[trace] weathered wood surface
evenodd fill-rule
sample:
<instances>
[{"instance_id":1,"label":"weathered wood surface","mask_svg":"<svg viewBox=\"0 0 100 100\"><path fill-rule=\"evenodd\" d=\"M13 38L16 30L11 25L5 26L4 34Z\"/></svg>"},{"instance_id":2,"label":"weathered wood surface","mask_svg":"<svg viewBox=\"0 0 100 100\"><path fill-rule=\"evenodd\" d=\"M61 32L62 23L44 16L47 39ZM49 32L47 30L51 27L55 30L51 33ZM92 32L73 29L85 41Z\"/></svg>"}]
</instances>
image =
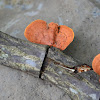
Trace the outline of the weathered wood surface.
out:
<instances>
[{"instance_id":1,"label":"weathered wood surface","mask_svg":"<svg viewBox=\"0 0 100 100\"><path fill-rule=\"evenodd\" d=\"M28 42L28 41L23 40L12 37L4 33L0 32L0 64L14 68L19 69L23 71L26 71L31 73L35 75L35 76L39 76L40 70L45 56L46 50L46 46L36 44Z\"/></svg>"},{"instance_id":2,"label":"weathered wood surface","mask_svg":"<svg viewBox=\"0 0 100 100\"><path fill-rule=\"evenodd\" d=\"M45 68L41 70L45 71L42 74L42 79L49 81L50 81L55 84L60 88L67 92L70 97L73 100L100 100L100 85L98 81L99 78L98 77L92 70L87 72L81 73L76 73L78 74L73 73L65 68L66 66L72 68L80 64L80 62L76 61L72 58L66 55L59 50L55 48L50 48L46 58L45 58L46 53L47 49L47 46L39 45L15 38L8 35L4 33L0 32L0 64L10 67L22 70L23 71L29 72L33 74L38 77L40 73L41 67ZM45 59L45 61L43 65L44 57ZM43 66L44 65L44 67Z\"/></svg>"},{"instance_id":3,"label":"weathered wood surface","mask_svg":"<svg viewBox=\"0 0 100 100\"><path fill-rule=\"evenodd\" d=\"M54 48L50 48L47 56L46 63L46 67L44 73L42 75L42 79L51 81L53 83L68 93L68 94L72 100L100 100L100 84L98 80L99 79L98 77L92 70L87 72L80 73L74 74L76 73L71 73L71 72L63 68L65 65L68 66L68 67L77 65L77 62L72 59L72 58L65 55L58 50Z\"/></svg>"}]
</instances>

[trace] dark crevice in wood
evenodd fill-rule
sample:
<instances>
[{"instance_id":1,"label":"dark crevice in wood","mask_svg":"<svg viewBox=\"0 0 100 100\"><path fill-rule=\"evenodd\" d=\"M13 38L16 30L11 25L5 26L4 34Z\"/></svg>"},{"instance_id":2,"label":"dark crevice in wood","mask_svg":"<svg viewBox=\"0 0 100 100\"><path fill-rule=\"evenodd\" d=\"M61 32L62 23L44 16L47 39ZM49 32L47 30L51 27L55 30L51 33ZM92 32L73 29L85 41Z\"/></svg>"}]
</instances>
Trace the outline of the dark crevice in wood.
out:
<instances>
[{"instance_id":1,"label":"dark crevice in wood","mask_svg":"<svg viewBox=\"0 0 100 100\"><path fill-rule=\"evenodd\" d=\"M41 69L40 70L39 78L41 78L42 75L45 70L47 63L46 65L47 61L46 61L48 53L50 46L48 46L46 52L42 65Z\"/></svg>"}]
</instances>

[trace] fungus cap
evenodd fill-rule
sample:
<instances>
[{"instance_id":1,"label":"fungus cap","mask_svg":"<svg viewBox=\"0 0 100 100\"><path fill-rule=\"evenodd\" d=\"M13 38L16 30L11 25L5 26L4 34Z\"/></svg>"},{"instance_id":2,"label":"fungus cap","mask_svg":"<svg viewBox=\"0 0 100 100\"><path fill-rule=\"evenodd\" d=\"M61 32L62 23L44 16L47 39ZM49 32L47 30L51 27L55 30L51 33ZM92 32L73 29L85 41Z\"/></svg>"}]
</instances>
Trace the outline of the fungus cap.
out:
<instances>
[{"instance_id":1,"label":"fungus cap","mask_svg":"<svg viewBox=\"0 0 100 100\"><path fill-rule=\"evenodd\" d=\"M26 28L24 34L27 39L31 42L40 44L52 46L52 45L54 42L55 36L54 38L55 34L53 33L57 33L55 31L57 30L58 26L57 24L52 22L53 23L50 23L47 27L47 23L45 21L41 20L37 19L39 20L36 20L29 24Z\"/></svg>"},{"instance_id":2,"label":"fungus cap","mask_svg":"<svg viewBox=\"0 0 100 100\"><path fill-rule=\"evenodd\" d=\"M96 72L99 76L100 74L100 54L96 55L98 56L94 56L96 57L94 58L92 63L92 67L95 73Z\"/></svg>"},{"instance_id":3,"label":"fungus cap","mask_svg":"<svg viewBox=\"0 0 100 100\"><path fill-rule=\"evenodd\" d=\"M72 29L64 25L58 26L58 24L57 24L53 22L52 22L47 25L47 23L45 21L41 20L37 19L39 20L34 21L27 26L24 33L25 37L31 42L45 45L53 46L62 50L66 49L67 46L73 41L74 37L74 33Z\"/></svg>"},{"instance_id":4,"label":"fungus cap","mask_svg":"<svg viewBox=\"0 0 100 100\"><path fill-rule=\"evenodd\" d=\"M74 37L74 33L72 29L64 25L60 25L59 28L59 32L57 36L56 37L55 42L53 46L62 50L66 49L66 46L67 48L69 44L73 41Z\"/></svg>"}]
</instances>

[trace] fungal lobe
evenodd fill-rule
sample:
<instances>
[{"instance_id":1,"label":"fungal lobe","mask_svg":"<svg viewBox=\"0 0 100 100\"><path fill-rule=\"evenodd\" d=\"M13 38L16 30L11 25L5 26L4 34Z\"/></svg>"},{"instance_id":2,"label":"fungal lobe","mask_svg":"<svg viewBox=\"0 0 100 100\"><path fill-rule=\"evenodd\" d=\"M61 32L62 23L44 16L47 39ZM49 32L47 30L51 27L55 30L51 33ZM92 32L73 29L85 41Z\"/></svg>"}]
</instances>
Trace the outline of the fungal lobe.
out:
<instances>
[{"instance_id":1,"label":"fungal lobe","mask_svg":"<svg viewBox=\"0 0 100 100\"><path fill-rule=\"evenodd\" d=\"M93 59L92 66L92 67L95 73L96 72L99 76L100 74L100 54L99 54Z\"/></svg>"},{"instance_id":2,"label":"fungal lobe","mask_svg":"<svg viewBox=\"0 0 100 100\"><path fill-rule=\"evenodd\" d=\"M45 45L53 46L62 50L63 50L73 41L74 37L74 33L72 29L64 25L58 26L58 24L57 24L53 22L52 22L47 25L47 23L45 21L41 20L38 20L34 21L27 26L24 33L25 37L31 42Z\"/></svg>"}]
</instances>

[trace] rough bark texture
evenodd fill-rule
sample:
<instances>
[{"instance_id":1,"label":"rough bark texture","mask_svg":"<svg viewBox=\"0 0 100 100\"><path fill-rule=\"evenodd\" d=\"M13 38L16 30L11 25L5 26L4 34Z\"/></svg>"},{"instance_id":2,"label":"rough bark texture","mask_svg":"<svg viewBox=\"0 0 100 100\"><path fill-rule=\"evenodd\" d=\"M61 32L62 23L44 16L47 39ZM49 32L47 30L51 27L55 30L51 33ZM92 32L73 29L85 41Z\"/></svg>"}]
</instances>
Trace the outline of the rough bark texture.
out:
<instances>
[{"instance_id":1,"label":"rough bark texture","mask_svg":"<svg viewBox=\"0 0 100 100\"><path fill-rule=\"evenodd\" d=\"M35 75L33 76L39 76L41 68L42 67L44 68L42 65L46 66L45 67L45 69L43 69L44 73L42 73L42 79L44 79L48 81L50 81L55 84L60 88L67 92L71 99L73 100L100 100L100 85L98 81L98 76L92 71L76 74L69 71L65 68L68 67L72 68L75 66L79 65L80 63L72 58L66 55L59 50L55 48L50 48L48 52L47 57L45 58L47 47L42 45L38 45L18 39L12 37L4 33L0 32L0 64L8 66L14 68L19 69L23 71L29 72L33 74ZM45 59L45 61L43 65L43 63L44 57Z\"/></svg>"},{"instance_id":2,"label":"rough bark texture","mask_svg":"<svg viewBox=\"0 0 100 100\"><path fill-rule=\"evenodd\" d=\"M63 68L67 66L69 67L74 66L76 66L78 63L70 57L67 56L62 53L58 50L53 48L50 48L48 54L46 61L46 66L45 71L42 76L43 79L48 80L55 84L62 89L67 92L71 99L72 97L72 100L100 100L100 83L98 81L99 78L98 77L92 70L87 72L79 73L78 74L72 73L69 71Z\"/></svg>"},{"instance_id":3,"label":"rough bark texture","mask_svg":"<svg viewBox=\"0 0 100 100\"><path fill-rule=\"evenodd\" d=\"M26 41L12 37L4 33L0 32L0 64L14 68L22 70L22 71L26 71L31 73L35 75L35 76L39 76L40 70L45 56L46 50L46 46L36 44L28 42L29 41Z\"/></svg>"}]
</instances>

